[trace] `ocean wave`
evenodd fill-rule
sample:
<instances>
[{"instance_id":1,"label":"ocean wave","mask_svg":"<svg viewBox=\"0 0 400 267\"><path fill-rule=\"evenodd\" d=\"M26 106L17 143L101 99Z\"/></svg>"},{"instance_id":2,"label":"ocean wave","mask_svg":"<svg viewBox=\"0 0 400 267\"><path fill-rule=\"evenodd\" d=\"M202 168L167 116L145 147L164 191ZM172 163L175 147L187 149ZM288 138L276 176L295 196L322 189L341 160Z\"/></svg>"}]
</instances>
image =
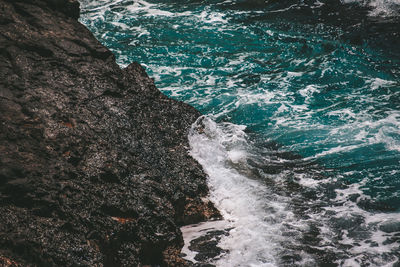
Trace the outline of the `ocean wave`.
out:
<instances>
[{"instance_id":1,"label":"ocean wave","mask_svg":"<svg viewBox=\"0 0 400 267\"><path fill-rule=\"evenodd\" d=\"M219 125L206 117L201 117L194 126L189 137L191 148L191 155L202 165L209 177L210 198L221 212L227 224L227 228L234 228L230 232L229 236L224 238L219 245L230 253L218 262L218 266L257 266L276 266L276 261L274 255L278 248L277 244L281 238L279 234L279 224L269 224L267 218L272 216L264 211L269 208L276 213L284 213L285 208L284 204L277 202L270 203L264 198L272 194L268 189L257 181L248 179L229 167L229 162L245 161L246 155L246 136L243 131L244 127L228 123ZM284 214L280 216L289 216Z\"/></svg>"}]
</instances>

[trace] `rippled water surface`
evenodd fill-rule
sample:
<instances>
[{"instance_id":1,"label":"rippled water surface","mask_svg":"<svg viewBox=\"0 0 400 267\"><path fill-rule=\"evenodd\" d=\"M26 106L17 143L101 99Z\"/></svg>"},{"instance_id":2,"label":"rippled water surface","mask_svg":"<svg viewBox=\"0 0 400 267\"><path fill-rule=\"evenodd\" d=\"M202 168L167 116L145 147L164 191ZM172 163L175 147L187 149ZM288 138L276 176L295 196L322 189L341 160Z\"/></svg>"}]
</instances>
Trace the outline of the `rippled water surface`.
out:
<instances>
[{"instance_id":1,"label":"rippled water surface","mask_svg":"<svg viewBox=\"0 0 400 267\"><path fill-rule=\"evenodd\" d=\"M258 0L198 1L140 1L82 0L81 20L99 40L113 51L119 64L125 66L134 60L140 62L165 94L193 105L206 115L195 124L189 136L193 155L203 166L210 178L211 198L224 215L225 223L222 227L229 230L229 235L222 238L219 245L226 253L208 261L220 266L390 266L398 261L400 254L400 6L399 0L381 1L262 1ZM195 254L190 259L196 261Z\"/></svg>"}]
</instances>

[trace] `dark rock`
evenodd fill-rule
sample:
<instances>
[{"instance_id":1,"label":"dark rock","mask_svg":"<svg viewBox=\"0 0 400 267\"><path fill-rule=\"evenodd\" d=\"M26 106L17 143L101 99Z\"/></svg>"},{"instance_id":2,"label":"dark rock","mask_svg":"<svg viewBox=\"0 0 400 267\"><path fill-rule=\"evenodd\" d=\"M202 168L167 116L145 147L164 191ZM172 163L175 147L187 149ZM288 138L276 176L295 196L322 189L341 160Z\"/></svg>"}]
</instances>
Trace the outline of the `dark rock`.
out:
<instances>
[{"instance_id":1,"label":"dark rock","mask_svg":"<svg viewBox=\"0 0 400 267\"><path fill-rule=\"evenodd\" d=\"M79 6L77 0L0 0L0 236L0 265L11 266L134 266L142 265L179 266L185 263L179 256L183 241L179 225L196 222L219 215L214 206L201 200L208 194L205 175L200 166L188 153L187 130L200 114L187 104L169 99L160 93L139 63L133 63L123 70L115 63L113 54L100 44L86 28L78 22Z\"/></svg>"},{"instance_id":2,"label":"dark rock","mask_svg":"<svg viewBox=\"0 0 400 267\"><path fill-rule=\"evenodd\" d=\"M211 259L215 260L223 254L229 252L218 247L219 240L224 236L229 235L229 229L224 230L215 230L209 231L204 235L198 238L191 241L189 248L192 251L196 251L197 253L194 259L200 262L207 262Z\"/></svg>"}]
</instances>

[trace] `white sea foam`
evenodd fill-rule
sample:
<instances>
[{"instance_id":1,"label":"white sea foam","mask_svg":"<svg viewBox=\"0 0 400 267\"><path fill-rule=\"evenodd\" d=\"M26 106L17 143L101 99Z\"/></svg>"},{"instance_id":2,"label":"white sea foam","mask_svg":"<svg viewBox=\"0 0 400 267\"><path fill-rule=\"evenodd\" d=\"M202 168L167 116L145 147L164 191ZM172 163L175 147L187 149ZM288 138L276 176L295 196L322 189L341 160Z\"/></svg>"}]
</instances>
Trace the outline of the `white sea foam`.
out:
<instances>
[{"instance_id":1,"label":"white sea foam","mask_svg":"<svg viewBox=\"0 0 400 267\"><path fill-rule=\"evenodd\" d=\"M203 167L209 177L210 198L221 212L224 218L225 228L232 228L229 235L221 239L219 246L230 252L214 263L218 266L277 266L276 254L280 251L280 242L285 242L285 238L281 236L281 228L284 223L295 223L294 215L287 207L285 198L276 195L260 182L246 177L238 172L232 165L245 161L248 155L246 151L247 146L246 135L243 131L245 127L228 123L216 123L208 117L201 117L194 125L189 137L191 148L191 154ZM183 232L187 244L196 235L196 228L185 227ZM193 254L188 253L188 259L193 259Z\"/></svg>"},{"instance_id":2,"label":"white sea foam","mask_svg":"<svg viewBox=\"0 0 400 267\"><path fill-rule=\"evenodd\" d=\"M145 16L172 16L175 14L171 12L158 9L156 4L152 4L142 0L138 0L140 1L135 1L130 5L126 7L129 12L132 13L144 13Z\"/></svg>"},{"instance_id":3,"label":"white sea foam","mask_svg":"<svg viewBox=\"0 0 400 267\"><path fill-rule=\"evenodd\" d=\"M204 11L197 15L195 16L200 19L201 22L206 23L220 23L224 24L228 22L225 18L225 16L223 13L215 12L210 12Z\"/></svg>"},{"instance_id":4,"label":"white sea foam","mask_svg":"<svg viewBox=\"0 0 400 267\"><path fill-rule=\"evenodd\" d=\"M299 90L299 93L304 97L309 98L312 94L317 93L319 93L320 92L316 85L308 85L303 89Z\"/></svg>"},{"instance_id":5,"label":"white sea foam","mask_svg":"<svg viewBox=\"0 0 400 267\"><path fill-rule=\"evenodd\" d=\"M399 16L400 6L400 0L373 0L368 3L373 9L370 14L370 15L375 16L389 16L387 17L395 16Z\"/></svg>"},{"instance_id":6,"label":"white sea foam","mask_svg":"<svg viewBox=\"0 0 400 267\"><path fill-rule=\"evenodd\" d=\"M373 118L365 112L363 112L356 114L348 109L341 109L343 110L334 111L327 113L330 115L346 116L346 119L354 119L354 122L345 124L339 127L333 128L330 133L331 135L337 137L332 141L336 142L341 139L348 144L346 147L336 147L328 151L320 153L318 156L322 156L327 154L331 154L331 152L342 152L357 148L357 146L361 147L376 144L384 144L387 150L400 151L400 112L394 111L387 112L387 116L377 120Z\"/></svg>"},{"instance_id":7,"label":"white sea foam","mask_svg":"<svg viewBox=\"0 0 400 267\"><path fill-rule=\"evenodd\" d=\"M382 87L387 87L395 85L396 83L395 81L391 81L378 78L373 78L375 79L369 79L369 82L371 86L371 89L374 90L378 89Z\"/></svg>"},{"instance_id":8,"label":"white sea foam","mask_svg":"<svg viewBox=\"0 0 400 267\"><path fill-rule=\"evenodd\" d=\"M225 230L226 225L227 227L227 222L222 220L223 221L219 220L220 221L210 221L197 224L193 225L189 225L181 227L181 229L184 239L184 246L181 251L182 253L186 255L184 258L192 262L196 262L195 258L197 254L198 253L189 249L190 243L191 241L196 239L202 236L206 233L211 230Z\"/></svg>"},{"instance_id":9,"label":"white sea foam","mask_svg":"<svg viewBox=\"0 0 400 267\"><path fill-rule=\"evenodd\" d=\"M340 266L359 266L367 261L370 266L383 266L390 261L394 261L398 259L394 256L388 256L385 258L380 256L396 251L400 248L398 242L387 242L390 237L397 232L387 233L381 230L381 227L390 223L397 224L393 229L400 234L400 213L395 212L391 213L387 212L383 213L371 213L360 208L357 204L359 201L372 198L364 193L362 189L366 184L369 179L365 178L361 182L352 184L343 189L336 189L336 197L332 202L333 206L327 206L322 209L330 212L328 217L323 212L321 214L319 220L326 221L325 224L328 224L334 218L344 221L348 221L350 228L357 227L366 233L350 236L348 229L342 229L340 232L338 243L351 246L345 252L349 255L345 258L337 261ZM356 202L349 200L352 196L357 196ZM356 218L357 224L352 223ZM366 260L367 255L372 259Z\"/></svg>"},{"instance_id":10,"label":"white sea foam","mask_svg":"<svg viewBox=\"0 0 400 267\"><path fill-rule=\"evenodd\" d=\"M291 77L289 78L294 77L300 77L304 74L301 72L292 72L288 71L287 73L287 77Z\"/></svg>"},{"instance_id":11,"label":"white sea foam","mask_svg":"<svg viewBox=\"0 0 400 267\"><path fill-rule=\"evenodd\" d=\"M400 0L342 0L343 3L358 3L358 4L371 7L372 9L369 14L372 16L382 16L386 17L399 16L400 6Z\"/></svg>"}]
</instances>

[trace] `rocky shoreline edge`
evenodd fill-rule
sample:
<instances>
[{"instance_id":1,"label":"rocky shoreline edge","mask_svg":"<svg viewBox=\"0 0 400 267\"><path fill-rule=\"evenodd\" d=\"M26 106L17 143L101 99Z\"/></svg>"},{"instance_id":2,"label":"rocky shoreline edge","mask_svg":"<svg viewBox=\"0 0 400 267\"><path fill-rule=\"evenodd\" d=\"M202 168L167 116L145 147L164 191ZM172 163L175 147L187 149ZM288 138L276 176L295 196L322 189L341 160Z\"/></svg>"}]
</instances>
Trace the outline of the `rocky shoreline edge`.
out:
<instances>
[{"instance_id":1,"label":"rocky shoreline edge","mask_svg":"<svg viewBox=\"0 0 400 267\"><path fill-rule=\"evenodd\" d=\"M0 232L0 266L184 266L190 264L179 256L183 243L181 226L221 217L212 203L207 201L208 190L206 176L201 167L188 153L189 146L187 136L189 128L201 114L189 105L168 98L160 92L138 62L120 70L112 53L98 42L89 30L79 23L79 3L75 0L0 0Z\"/></svg>"}]
</instances>

